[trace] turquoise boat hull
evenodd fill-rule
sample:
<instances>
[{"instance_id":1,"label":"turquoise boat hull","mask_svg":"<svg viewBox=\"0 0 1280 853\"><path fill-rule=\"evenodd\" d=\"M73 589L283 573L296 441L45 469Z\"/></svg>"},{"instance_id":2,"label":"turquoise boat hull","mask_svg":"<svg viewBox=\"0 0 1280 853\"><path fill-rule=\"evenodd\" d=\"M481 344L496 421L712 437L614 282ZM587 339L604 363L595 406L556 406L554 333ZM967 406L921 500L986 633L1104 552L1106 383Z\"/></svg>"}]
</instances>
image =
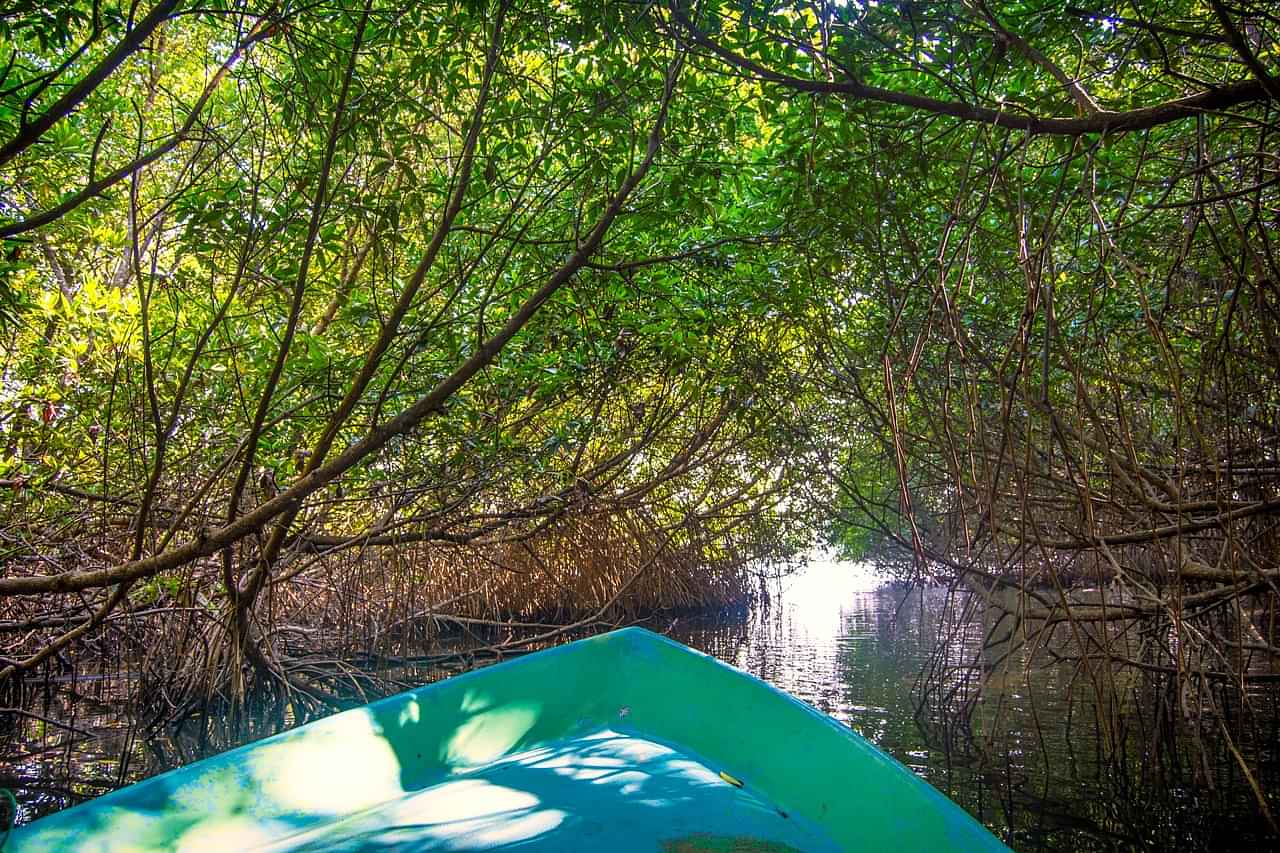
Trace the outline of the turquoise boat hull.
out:
<instances>
[{"instance_id":1,"label":"turquoise boat hull","mask_svg":"<svg viewBox=\"0 0 1280 853\"><path fill-rule=\"evenodd\" d=\"M782 692L742 672L648 631L630 627L468 673L339 714L160 775L16 829L5 851L302 850L762 851L1007 850L969 814L857 734Z\"/></svg>"}]
</instances>

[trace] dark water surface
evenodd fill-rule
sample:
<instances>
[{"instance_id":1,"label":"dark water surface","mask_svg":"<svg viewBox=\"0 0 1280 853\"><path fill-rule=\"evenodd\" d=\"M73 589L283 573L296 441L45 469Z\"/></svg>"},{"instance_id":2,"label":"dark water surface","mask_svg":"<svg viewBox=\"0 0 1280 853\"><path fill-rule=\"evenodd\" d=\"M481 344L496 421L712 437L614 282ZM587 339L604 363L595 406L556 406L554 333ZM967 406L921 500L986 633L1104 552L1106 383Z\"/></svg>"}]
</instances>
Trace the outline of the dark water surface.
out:
<instances>
[{"instance_id":1,"label":"dark water surface","mask_svg":"<svg viewBox=\"0 0 1280 853\"><path fill-rule=\"evenodd\" d=\"M1219 741L1217 719L1201 720L1198 742L1177 739L1170 745L1142 697L1149 686L1134 680L1080 678L1070 664L1027 667L1025 653L1012 654L982 679L974 667L985 631L981 618L957 619L956 599L942 590L904 591L883 587L865 566L816 561L804 572L777 582L769 599L742 617L697 616L655 621L649 625L777 686L851 726L968 809L1017 850L1189 850L1280 849L1229 747ZM26 704L46 720L0 711L0 784L16 790L23 822L280 729L280 720L257 720L235 734L215 719L181 729L141 732L121 709L129 680L116 676L50 683ZM1265 792L1280 791L1280 736L1274 683L1259 686L1250 698L1251 740L1237 747L1263 757L1256 781ZM439 674L399 673L401 679L421 682ZM1271 795L1271 810L1280 815L1280 802Z\"/></svg>"},{"instance_id":2,"label":"dark water surface","mask_svg":"<svg viewBox=\"0 0 1280 853\"><path fill-rule=\"evenodd\" d=\"M1017 850L1181 850L1280 849L1229 749L1216 738L1215 720L1200 722L1207 735L1197 745L1178 738L1172 745L1161 743L1140 682L1107 672L1100 689L1069 664L1045 664L1042 653L1031 668L1025 652L1015 653L984 675L973 666L990 625L958 618L957 597L942 589L905 591L884 586L867 566L817 561L799 576L781 580L781 596L736 624L705 618L677 620L666 633L776 685L855 729L962 805ZM1251 713L1264 721L1254 747L1268 758L1259 781L1269 797L1272 814L1280 813L1280 733L1277 729L1275 684L1255 689Z\"/></svg>"}]
</instances>

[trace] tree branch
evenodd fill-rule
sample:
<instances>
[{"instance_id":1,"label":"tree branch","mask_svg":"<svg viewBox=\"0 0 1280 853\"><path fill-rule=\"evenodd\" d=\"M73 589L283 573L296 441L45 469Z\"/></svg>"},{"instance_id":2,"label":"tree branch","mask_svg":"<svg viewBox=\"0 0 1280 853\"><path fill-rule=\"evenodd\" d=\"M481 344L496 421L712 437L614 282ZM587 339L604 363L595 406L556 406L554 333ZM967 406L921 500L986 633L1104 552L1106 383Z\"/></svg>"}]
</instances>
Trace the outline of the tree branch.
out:
<instances>
[{"instance_id":1,"label":"tree branch","mask_svg":"<svg viewBox=\"0 0 1280 853\"><path fill-rule=\"evenodd\" d=\"M6 164L33 144L56 123L69 114L81 103L132 54L138 50L155 29L169 17L178 4L180 0L161 0L158 4L133 28L99 64L36 119L20 128L16 136L0 149L0 166Z\"/></svg>"},{"instance_id":2,"label":"tree branch","mask_svg":"<svg viewBox=\"0 0 1280 853\"><path fill-rule=\"evenodd\" d=\"M681 11L673 6L670 13L690 42L704 48L727 63L763 82L773 83L801 92L849 97L855 100L883 103L1039 135L1078 136L1093 133L1110 134L1148 129L1212 111L1226 109L1244 104L1269 100L1271 96L1261 81L1250 80L1233 83L1155 105L1121 112L1102 111L1092 115L1070 118L1021 114L957 101L947 101L927 96L870 86L856 80L834 81L805 79L775 71L724 47L699 30Z\"/></svg>"}]
</instances>

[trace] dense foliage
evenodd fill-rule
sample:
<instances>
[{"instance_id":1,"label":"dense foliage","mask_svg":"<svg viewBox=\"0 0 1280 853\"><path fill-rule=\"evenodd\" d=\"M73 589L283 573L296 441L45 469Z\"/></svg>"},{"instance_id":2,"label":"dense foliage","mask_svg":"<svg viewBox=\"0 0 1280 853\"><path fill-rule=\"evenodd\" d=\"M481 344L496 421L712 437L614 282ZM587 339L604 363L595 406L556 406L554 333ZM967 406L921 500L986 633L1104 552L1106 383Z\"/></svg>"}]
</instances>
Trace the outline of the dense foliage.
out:
<instances>
[{"instance_id":1,"label":"dense foliage","mask_svg":"<svg viewBox=\"0 0 1280 853\"><path fill-rule=\"evenodd\" d=\"M1167 699L1188 720L1207 706L1239 706L1250 682L1274 674L1280 507L1280 274L1275 253L1280 19L1265 3L1182 0L1077 8L1063 3L911 2L288 2L159 0L143 7L93 0L56 6L22 1L0 13L0 322L4 323L0 477L8 491L0 585L6 677L47 664L75 642L108 643L112 623L148 624L160 648L202 649L196 684L221 687L262 672L320 696L317 680L289 667L287 620L346 649L402 635L426 613L577 619L625 610L731 602L751 593L753 559L797 553L818 529L852 553L905 553L904 578L952 581L1000 612L992 638L1036 644L1073 629L1082 672L1104 682L1117 667L1167 675ZM1086 585L1114 590L1086 600L1072 590Z\"/></svg>"}]
</instances>

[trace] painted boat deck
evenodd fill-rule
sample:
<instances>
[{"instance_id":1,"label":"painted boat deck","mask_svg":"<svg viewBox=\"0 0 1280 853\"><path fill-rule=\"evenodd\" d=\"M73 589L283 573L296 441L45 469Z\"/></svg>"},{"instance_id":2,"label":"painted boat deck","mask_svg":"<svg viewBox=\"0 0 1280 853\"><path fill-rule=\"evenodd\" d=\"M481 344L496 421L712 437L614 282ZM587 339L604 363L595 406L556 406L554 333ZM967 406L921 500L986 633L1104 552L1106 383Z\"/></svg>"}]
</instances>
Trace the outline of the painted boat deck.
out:
<instances>
[{"instance_id":1,"label":"painted boat deck","mask_svg":"<svg viewBox=\"0 0 1280 853\"><path fill-rule=\"evenodd\" d=\"M700 851L1002 851L1008 849L966 812L853 731L757 679L651 632L633 628L590 638L469 673L332 716L149 779L15 829L5 853L38 851L431 850L603 851L677 853Z\"/></svg>"},{"instance_id":2,"label":"painted boat deck","mask_svg":"<svg viewBox=\"0 0 1280 853\"><path fill-rule=\"evenodd\" d=\"M806 827L756 793L729 784L703 762L668 746L627 733L606 729L586 736L550 744L453 777L351 818L321 826L273 845L270 849L296 851L328 850L551 851L584 850L689 853L696 851L839 851L839 847L816 826Z\"/></svg>"}]
</instances>

